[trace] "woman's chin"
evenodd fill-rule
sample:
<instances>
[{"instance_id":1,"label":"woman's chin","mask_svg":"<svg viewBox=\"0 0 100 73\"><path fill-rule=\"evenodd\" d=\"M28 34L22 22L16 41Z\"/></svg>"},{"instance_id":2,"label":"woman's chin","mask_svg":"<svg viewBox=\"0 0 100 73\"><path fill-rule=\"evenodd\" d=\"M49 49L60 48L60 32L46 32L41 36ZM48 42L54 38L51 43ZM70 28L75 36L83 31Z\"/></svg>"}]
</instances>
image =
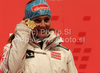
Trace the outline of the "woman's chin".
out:
<instances>
[{"instance_id":1,"label":"woman's chin","mask_svg":"<svg viewBox=\"0 0 100 73\"><path fill-rule=\"evenodd\" d=\"M46 38L46 34L38 34L37 37L42 38Z\"/></svg>"}]
</instances>

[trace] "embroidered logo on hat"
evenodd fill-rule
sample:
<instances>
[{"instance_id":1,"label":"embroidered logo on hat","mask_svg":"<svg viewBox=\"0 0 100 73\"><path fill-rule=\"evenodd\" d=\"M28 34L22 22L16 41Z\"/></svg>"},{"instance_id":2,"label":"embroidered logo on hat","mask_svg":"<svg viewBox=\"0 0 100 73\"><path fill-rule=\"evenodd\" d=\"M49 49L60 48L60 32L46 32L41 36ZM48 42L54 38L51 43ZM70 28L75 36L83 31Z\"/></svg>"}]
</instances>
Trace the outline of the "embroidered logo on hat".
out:
<instances>
[{"instance_id":1,"label":"embroidered logo on hat","mask_svg":"<svg viewBox=\"0 0 100 73\"><path fill-rule=\"evenodd\" d=\"M51 18L51 13L50 8L46 1L44 0L36 0L30 3L25 6L25 19L29 18L30 19L34 18L38 16L45 15L49 15Z\"/></svg>"},{"instance_id":2,"label":"embroidered logo on hat","mask_svg":"<svg viewBox=\"0 0 100 73\"><path fill-rule=\"evenodd\" d=\"M32 9L33 12L38 11L36 10L46 9L50 10L48 6L49 5L41 4L39 5L33 6Z\"/></svg>"}]
</instances>

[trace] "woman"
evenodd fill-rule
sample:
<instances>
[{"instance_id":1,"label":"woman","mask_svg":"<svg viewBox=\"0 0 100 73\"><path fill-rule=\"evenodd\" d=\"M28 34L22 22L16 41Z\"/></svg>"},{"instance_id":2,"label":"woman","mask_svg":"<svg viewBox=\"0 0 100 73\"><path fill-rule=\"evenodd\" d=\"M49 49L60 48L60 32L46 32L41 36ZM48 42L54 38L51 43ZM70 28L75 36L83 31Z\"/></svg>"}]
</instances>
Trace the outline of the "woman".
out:
<instances>
[{"instance_id":1,"label":"woman","mask_svg":"<svg viewBox=\"0 0 100 73\"><path fill-rule=\"evenodd\" d=\"M26 5L25 10L25 17L23 21L22 21L18 24L17 25L13 36L11 36L10 40L11 40L9 44L7 44L4 48L4 52L2 57L1 68L2 73L78 73L74 63L73 57L71 51L67 48L64 47L60 44L63 42L62 38L57 35L50 29L51 21L51 12L49 6L45 0L32 0Z\"/></svg>"}]
</instances>

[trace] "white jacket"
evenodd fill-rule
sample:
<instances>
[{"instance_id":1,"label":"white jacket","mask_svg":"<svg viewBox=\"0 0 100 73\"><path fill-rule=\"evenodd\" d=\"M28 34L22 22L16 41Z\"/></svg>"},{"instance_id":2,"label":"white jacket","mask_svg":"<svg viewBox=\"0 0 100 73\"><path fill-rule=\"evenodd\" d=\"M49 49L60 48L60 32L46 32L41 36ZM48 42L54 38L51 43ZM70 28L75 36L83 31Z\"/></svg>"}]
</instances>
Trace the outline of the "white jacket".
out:
<instances>
[{"instance_id":1,"label":"white jacket","mask_svg":"<svg viewBox=\"0 0 100 73\"><path fill-rule=\"evenodd\" d=\"M30 37L30 33L31 29L29 29L26 25L20 24L19 23L16 27L15 32L15 37L12 42L12 43L7 44L4 48L4 52L2 56L0 70L1 68L2 73L78 73L76 68L74 62L72 54L70 50L66 48L61 45L62 40L60 36L55 35L53 31L49 32L50 34L49 38L46 39L43 45L42 50L41 49L39 45L36 40L32 41L31 39L28 43L27 40L32 37ZM34 37L33 38L34 40Z\"/></svg>"}]
</instances>

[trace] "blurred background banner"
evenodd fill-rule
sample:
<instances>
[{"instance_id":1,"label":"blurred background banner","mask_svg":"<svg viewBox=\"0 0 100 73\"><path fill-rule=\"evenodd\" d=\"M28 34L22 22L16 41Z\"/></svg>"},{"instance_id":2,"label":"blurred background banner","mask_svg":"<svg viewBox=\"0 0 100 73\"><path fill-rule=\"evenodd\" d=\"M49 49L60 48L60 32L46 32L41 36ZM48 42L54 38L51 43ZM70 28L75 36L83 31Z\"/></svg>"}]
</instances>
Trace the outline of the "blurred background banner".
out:
<instances>
[{"instance_id":1,"label":"blurred background banner","mask_svg":"<svg viewBox=\"0 0 100 73\"><path fill-rule=\"evenodd\" d=\"M100 40L100 0L46 0L50 6L51 10L52 17L51 20L52 20L51 25L52 28L56 28L57 29L59 34L60 34L64 41L63 45L70 49L72 52L74 57L75 63L79 73L100 73L100 42L99 44ZM9 37L10 33L13 33L15 29L16 25L17 24L21 22L24 16L24 8L26 4L29 0L1 0L0 3L0 58L2 57L3 49L3 48L7 43L7 41Z\"/></svg>"}]
</instances>

